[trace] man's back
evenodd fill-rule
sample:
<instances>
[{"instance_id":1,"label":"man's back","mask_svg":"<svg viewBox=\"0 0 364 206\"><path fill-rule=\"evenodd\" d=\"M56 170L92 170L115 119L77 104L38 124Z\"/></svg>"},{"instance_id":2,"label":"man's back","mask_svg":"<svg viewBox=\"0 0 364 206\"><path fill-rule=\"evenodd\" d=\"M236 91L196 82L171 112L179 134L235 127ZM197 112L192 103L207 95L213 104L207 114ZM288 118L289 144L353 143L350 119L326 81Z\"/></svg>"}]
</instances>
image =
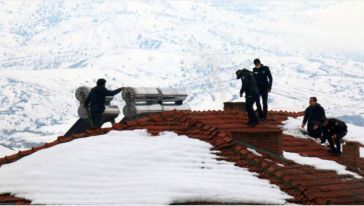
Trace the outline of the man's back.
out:
<instances>
[{"instance_id":1,"label":"man's back","mask_svg":"<svg viewBox=\"0 0 364 206\"><path fill-rule=\"evenodd\" d=\"M87 97L85 104L85 108L86 106L87 108L90 103L90 108L91 112L97 113L101 113L104 112L105 108L105 102L106 96L112 96L120 92L121 90L122 89L118 89L113 91L108 90L103 86L97 86L93 88L92 88L88 96Z\"/></svg>"},{"instance_id":2,"label":"man's back","mask_svg":"<svg viewBox=\"0 0 364 206\"><path fill-rule=\"evenodd\" d=\"M241 81L242 79L242 87L241 91L243 91L247 94L245 95L254 95L252 96L258 95L258 90L255 79L253 73L247 70L243 70L245 71L242 73Z\"/></svg>"},{"instance_id":3,"label":"man's back","mask_svg":"<svg viewBox=\"0 0 364 206\"><path fill-rule=\"evenodd\" d=\"M330 118L328 119L328 123L327 125L323 127L329 135L335 134L339 135L347 132L347 125L343 122L340 120L334 118Z\"/></svg>"}]
</instances>

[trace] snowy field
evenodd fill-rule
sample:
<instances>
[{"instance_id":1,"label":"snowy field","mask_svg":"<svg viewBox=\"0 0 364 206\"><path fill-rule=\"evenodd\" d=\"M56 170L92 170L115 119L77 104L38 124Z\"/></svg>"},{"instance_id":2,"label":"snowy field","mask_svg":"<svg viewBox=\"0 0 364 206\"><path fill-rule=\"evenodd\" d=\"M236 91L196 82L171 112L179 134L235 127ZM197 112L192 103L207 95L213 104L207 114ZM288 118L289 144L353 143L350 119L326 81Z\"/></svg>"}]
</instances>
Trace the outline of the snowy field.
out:
<instances>
[{"instance_id":1,"label":"snowy field","mask_svg":"<svg viewBox=\"0 0 364 206\"><path fill-rule=\"evenodd\" d=\"M243 67L252 68L252 60L257 57L261 58L262 62L270 67L274 77L273 91L270 96L269 102L271 109L301 111L307 106L309 96L317 96L320 102L326 109L329 116L338 117L360 128L364 126L364 45L362 24L364 5L361 1L295 1L291 2L275 1L128 1L87 0L71 1L66 0L52 1L36 1L18 0L10 1L0 0L0 144L15 149L29 148L51 140L65 133L77 118L77 109L78 103L74 96L75 89L82 85L93 86L98 78L106 78L110 89L122 86L181 87L186 89L189 95L187 102L195 110L222 109L223 101L241 101L238 97L240 82L235 79L235 70ZM124 104L118 94L113 102L122 108Z\"/></svg>"},{"instance_id":2,"label":"snowy field","mask_svg":"<svg viewBox=\"0 0 364 206\"><path fill-rule=\"evenodd\" d=\"M68 144L61 144L39 152L8 165L2 166L0 172L0 194L10 192L24 198L31 200L33 204L41 204L52 205L56 204L79 205L89 205L100 204L104 205L119 204L138 205L142 204L153 205L165 205L173 203L200 202L208 202L262 204L284 204L290 197L276 186L270 184L268 180L260 179L254 174L229 162L215 160L217 159L216 151L211 151L212 145L205 142L168 132L152 137L144 130L136 130L132 131L113 131L105 135L76 140Z\"/></svg>"}]
</instances>

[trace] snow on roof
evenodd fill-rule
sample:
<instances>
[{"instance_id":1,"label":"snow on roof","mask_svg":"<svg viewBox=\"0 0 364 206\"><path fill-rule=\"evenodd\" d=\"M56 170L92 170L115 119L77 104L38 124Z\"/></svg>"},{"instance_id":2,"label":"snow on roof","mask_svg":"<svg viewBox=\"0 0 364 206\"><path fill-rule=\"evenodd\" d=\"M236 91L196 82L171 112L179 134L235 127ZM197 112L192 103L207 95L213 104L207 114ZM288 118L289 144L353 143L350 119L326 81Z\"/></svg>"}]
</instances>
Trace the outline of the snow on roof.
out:
<instances>
[{"instance_id":1,"label":"snow on roof","mask_svg":"<svg viewBox=\"0 0 364 206\"><path fill-rule=\"evenodd\" d=\"M363 179L361 178L363 177L353 172L348 171L345 166L338 163L334 161L321 159L316 157L308 157L302 156L298 153L284 152L284 156L285 158L293 161L299 164L312 166L318 169L327 170L332 170L336 171L338 175L343 175L347 174L359 179Z\"/></svg>"},{"instance_id":2,"label":"snow on roof","mask_svg":"<svg viewBox=\"0 0 364 206\"><path fill-rule=\"evenodd\" d=\"M287 120L283 122L283 127L284 134L290 135L301 138L311 138L307 135L304 135L301 128L300 127L302 123L303 117L293 118L295 117L288 117L288 119ZM352 124L346 123L348 127L348 132L346 136L345 135L344 140L351 141L355 141L360 143L364 145L364 138L362 134L364 134L364 127L360 127Z\"/></svg>"},{"instance_id":3,"label":"snow on roof","mask_svg":"<svg viewBox=\"0 0 364 206\"><path fill-rule=\"evenodd\" d=\"M0 146L0 157L7 156L5 155L10 155L16 152L14 152L14 151L8 148L1 145Z\"/></svg>"},{"instance_id":4,"label":"snow on roof","mask_svg":"<svg viewBox=\"0 0 364 206\"><path fill-rule=\"evenodd\" d=\"M61 144L38 152L7 165L3 165L0 171L0 193L11 193L31 200L33 204L118 204L122 203L135 204L164 204L190 202L217 202L240 203L278 204L283 204L290 196L280 190L277 186L270 184L268 180L260 179L253 173L230 162L216 160L219 156L212 150L212 145L202 141L178 135L172 132L164 132L157 136L151 137L146 130L134 130L132 131L112 131L104 135L82 139L78 139L66 144Z\"/></svg>"}]
</instances>

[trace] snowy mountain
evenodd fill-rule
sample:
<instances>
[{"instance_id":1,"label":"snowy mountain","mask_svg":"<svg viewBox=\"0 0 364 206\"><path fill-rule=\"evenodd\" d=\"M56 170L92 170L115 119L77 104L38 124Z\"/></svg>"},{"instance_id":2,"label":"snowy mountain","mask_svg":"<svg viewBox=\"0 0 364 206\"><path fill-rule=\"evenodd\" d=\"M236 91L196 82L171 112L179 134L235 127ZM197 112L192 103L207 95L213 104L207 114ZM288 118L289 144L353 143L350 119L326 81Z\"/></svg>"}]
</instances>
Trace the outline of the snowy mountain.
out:
<instances>
[{"instance_id":1,"label":"snowy mountain","mask_svg":"<svg viewBox=\"0 0 364 206\"><path fill-rule=\"evenodd\" d=\"M196 110L221 109L224 101L241 101L238 97L240 82L235 79L235 70L243 67L252 68L252 60L257 57L261 58L262 62L270 67L274 77L274 86L269 100L272 109L301 111L306 107L309 96L317 96L329 115L338 117L359 126L364 126L364 77L363 32L361 24L363 3L358 1L354 2L314 1L291 2L205 1L194 2L184 1L146 1L140 2L130 1L122 2L97 0L89 1L84 0L73 2L64 0L54 1L10 1L0 0L0 137L0 144L16 149L30 147L64 134L77 118L78 103L74 96L75 89L81 85L93 86L98 78L106 78L108 87L113 88L124 86L170 87L184 87L189 95L187 102ZM114 101L121 109L124 103L118 95Z\"/></svg>"}]
</instances>

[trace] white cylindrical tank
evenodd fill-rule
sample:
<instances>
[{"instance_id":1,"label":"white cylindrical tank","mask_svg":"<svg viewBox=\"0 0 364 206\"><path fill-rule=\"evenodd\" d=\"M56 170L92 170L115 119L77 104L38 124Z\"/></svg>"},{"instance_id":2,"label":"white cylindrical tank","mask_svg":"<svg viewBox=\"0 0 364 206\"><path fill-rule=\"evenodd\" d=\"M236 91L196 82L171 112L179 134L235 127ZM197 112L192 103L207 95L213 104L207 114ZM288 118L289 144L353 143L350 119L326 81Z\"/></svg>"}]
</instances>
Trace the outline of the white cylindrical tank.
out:
<instances>
[{"instance_id":1,"label":"white cylindrical tank","mask_svg":"<svg viewBox=\"0 0 364 206\"><path fill-rule=\"evenodd\" d=\"M158 89L156 88L141 87L137 88L133 87L128 87L123 90L122 95L123 100L127 103L134 103L140 101L149 101L158 100L160 95Z\"/></svg>"},{"instance_id":2,"label":"white cylindrical tank","mask_svg":"<svg viewBox=\"0 0 364 206\"><path fill-rule=\"evenodd\" d=\"M166 88L162 88L160 89L159 89L162 95L161 96L161 100L163 103L174 102L180 102L180 105L187 97L187 93L184 89Z\"/></svg>"},{"instance_id":3,"label":"white cylindrical tank","mask_svg":"<svg viewBox=\"0 0 364 206\"><path fill-rule=\"evenodd\" d=\"M144 105L140 105L128 104L124 106L123 111L124 116L130 119L134 118L139 115L142 114L147 114L151 113L162 112L163 110L162 106L160 104Z\"/></svg>"},{"instance_id":4,"label":"white cylindrical tank","mask_svg":"<svg viewBox=\"0 0 364 206\"><path fill-rule=\"evenodd\" d=\"M122 93L122 97L124 101L128 104L154 104L158 103L161 104L174 102L172 103L180 102L180 104L187 98L187 94L185 90L184 89L164 88L158 88L138 87L140 88L133 87L129 87L124 89Z\"/></svg>"},{"instance_id":5,"label":"white cylindrical tank","mask_svg":"<svg viewBox=\"0 0 364 206\"><path fill-rule=\"evenodd\" d=\"M82 87L78 87L75 92L75 96L76 98L81 104L84 103L91 89L90 87L84 86L80 86Z\"/></svg>"},{"instance_id":6,"label":"white cylindrical tank","mask_svg":"<svg viewBox=\"0 0 364 206\"><path fill-rule=\"evenodd\" d=\"M166 111L176 110L183 111L187 110L191 110L191 108L187 105L162 105L158 104L146 105L140 105L128 104L124 106L123 110L124 116L130 119L132 119L136 117L144 114L148 114Z\"/></svg>"}]
</instances>

